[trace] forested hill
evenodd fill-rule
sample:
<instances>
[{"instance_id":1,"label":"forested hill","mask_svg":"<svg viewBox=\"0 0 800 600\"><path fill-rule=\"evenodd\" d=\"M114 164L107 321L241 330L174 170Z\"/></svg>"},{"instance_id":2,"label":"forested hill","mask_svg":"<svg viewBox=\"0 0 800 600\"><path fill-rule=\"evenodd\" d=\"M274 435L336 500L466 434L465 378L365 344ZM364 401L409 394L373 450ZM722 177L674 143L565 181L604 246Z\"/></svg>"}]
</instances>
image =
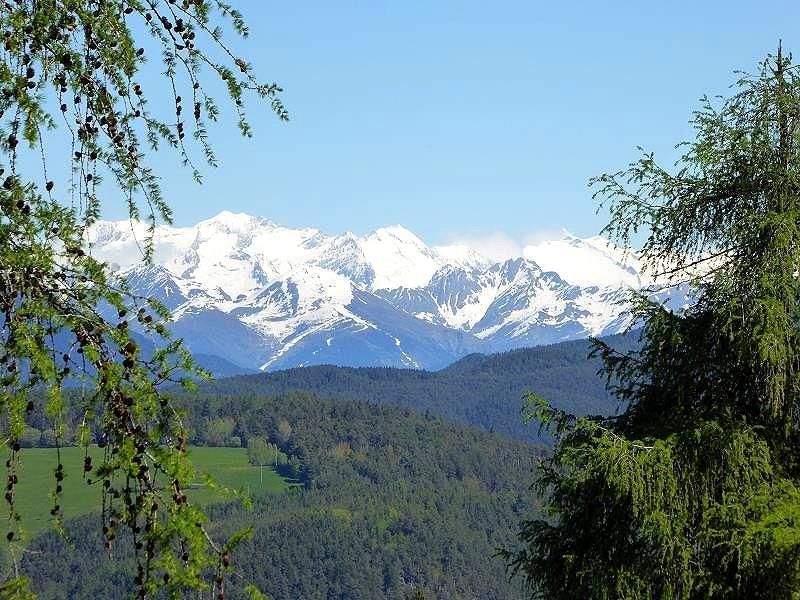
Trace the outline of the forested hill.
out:
<instances>
[{"instance_id":1,"label":"forested hill","mask_svg":"<svg viewBox=\"0 0 800 600\"><path fill-rule=\"evenodd\" d=\"M348 368L329 366L315 366L261 374L226 378L203 386L203 393L230 396L274 395L290 391L308 391L320 397L363 400L373 403L393 405L439 415L452 422L462 423L500 432L519 439L534 440L538 435L536 427L523 424L521 414L524 403L521 396L529 390L545 398L554 405L574 414L610 414L618 410L617 401L606 391L604 379L597 374L600 364L599 359L587 359L590 349L589 340L579 340L488 355L470 355L442 370L435 372L388 368ZM627 336L613 336L605 340L615 348L626 349L634 346L636 334Z\"/></svg>"},{"instance_id":2,"label":"forested hill","mask_svg":"<svg viewBox=\"0 0 800 600\"><path fill-rule=\"evenodd\" d=\"M418 592L432 600L480 598L491 600L516 600L527 596L519 579L510 582L503 559L496 557L497 548L515 547L518 522L536 509L530 488L543 448L397 408L337 400L322 400L300 392L278 397L227 398L187 396L186 426L193 431L216 419L231 419L236 432L249 439L256 435L276 444L289 457L287 467L304 486L281 495L255 495L252 513L236 505L213 506L214 536L252 526L254 537L230 554L236 572L225 592L226 600L244 600L243 582L253 582L272 598L326 598L334 600L416 599ZM115 540L112 554L104 551L98 516L69 524L66 538L51 533L35 540L22 560L41 598L72 600L128 597L132 592L131 542L121 536Z\"/></svg>"}]
</instances>

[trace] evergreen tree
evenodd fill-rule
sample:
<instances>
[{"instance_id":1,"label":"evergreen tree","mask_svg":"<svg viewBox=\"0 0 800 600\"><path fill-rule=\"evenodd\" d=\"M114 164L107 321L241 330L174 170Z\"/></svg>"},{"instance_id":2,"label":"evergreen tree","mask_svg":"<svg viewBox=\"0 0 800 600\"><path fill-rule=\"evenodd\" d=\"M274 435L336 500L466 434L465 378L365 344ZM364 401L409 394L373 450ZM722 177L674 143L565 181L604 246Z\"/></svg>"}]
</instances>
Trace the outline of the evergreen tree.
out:
<instances>
[{"instance_id":1,"label":"evergreen tree","mask_svg":"<svg viewBox=\"0 0 800 600\"><path fill-rule=\"evenodd\" d=\"M228 567L227 545L215 543L204 531L205 515L187 502L184 490L193 479L179 415L162 389L165 383L183 381L194 365L178 343L169 339L167 310L144 298L132 297L103 264L92 258L86 229L99 217L103 203L122 201L132 218L146 218L151 228L151 239L143 239L145 261L152 255L152 234L157 220L170 221L170 209L159 188L157 175L148 166L148 155L162 146L171 147L199 179L194 153L213 166L216 160L207 139L205 119L215 120L220 113L208 89L221 88L230 98L242 134L251 135L242 107L249 91L267 100L280 118L286 118L277 86L260 84L246 61L236 56L222 38L223 29L248 34L240 13L217 0L15 0L0 3L0 335L0 445L7 469L5 503L9 525L4 532L14 567L0 588L0 595L24 596L27 582L16 561L26 541L17 527L16 483L23 474L26 416L46 412L57 444L65 443L63 390L68 383L82 386L82 428L74 434L81 445L96 441L106 449L104 459L95 465L87 453L83 476L103 497L103 532L107 547L113 548L118 528L132 532L137 570L130 575L141 598L163 585L175 596L190 588L208 588L215 595L223 595ZM57 522L61 514L62 479L82 474L65 472L54 452L51 514ZM146 81L141 67L148 56L157 82ZM146 103L154 89L169 101Z\"/></svg>"},{"instance_id":2,"label":"evergreen tree","mask_svg":"<svg viewBox=\"0 0 800 600\"><path fill-rule=\"evenodd\" d=\"M548 499L549 517L523 522L520 537L523 549L507 555L511 568L524 576L541 598L800 598L800 331L800 80L797 67L779 51L761 64L758 74L741 77L731 98L716 102L706 99L694 116L696 140L687 145L674 173L660 167L649 153L623 171L594 178L598 196L609 202L612 220L605 230L628 248L637 232L644 231L643 259L651 272L674 282L694 280L698 301L678 315L640 295L632 304L633 317L643 325L640 352L620 354L598 342L594 351L603 357L608 382L627 408L615 418L577 418L551 408L544 400L531 396L531 414L556 434L555 455L545 463L539 489Z\"/></svg>"}]
</instances>

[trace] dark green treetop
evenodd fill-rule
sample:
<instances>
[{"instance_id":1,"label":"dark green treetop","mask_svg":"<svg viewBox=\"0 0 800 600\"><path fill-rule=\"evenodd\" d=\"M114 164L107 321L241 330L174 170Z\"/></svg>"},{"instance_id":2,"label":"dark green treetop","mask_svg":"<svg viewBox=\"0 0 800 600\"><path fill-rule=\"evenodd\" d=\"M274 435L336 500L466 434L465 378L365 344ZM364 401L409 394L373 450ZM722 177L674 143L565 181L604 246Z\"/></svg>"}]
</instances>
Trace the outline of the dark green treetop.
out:
<instances>
[{"instance_id":1,"label":"dark green treetop","mask_svg":"<svg viewBox=\"0 0 800 600\"><path fill-rule=\"evenodd\" d=\"M649 153L623 171L594 178L597 195L608 202L612 218L605 231L628 248L640 230L646 237L641 254L649 271L673 282L691 280L697 287L696 303L676 314L640 295L631 304L632 317L643 326L640 352L620 354L598 342L595 351L602 356L609 383L627 408L615 418L576 418L554 410L543 400L531 397L531 413L556 434L555 456L544 464L540 488L549 500L549 518L523 522L520 538L524 549L508 555L511 567L533 584L535 596L546 598L800 598L800 517L798 413L800 406L800 228L800 79L797 68L780 50L761 64L758 74L741 76L730 99L706 100L694 115L695 135L673 172L659 166Z\"/></svg>"}]
</instances>

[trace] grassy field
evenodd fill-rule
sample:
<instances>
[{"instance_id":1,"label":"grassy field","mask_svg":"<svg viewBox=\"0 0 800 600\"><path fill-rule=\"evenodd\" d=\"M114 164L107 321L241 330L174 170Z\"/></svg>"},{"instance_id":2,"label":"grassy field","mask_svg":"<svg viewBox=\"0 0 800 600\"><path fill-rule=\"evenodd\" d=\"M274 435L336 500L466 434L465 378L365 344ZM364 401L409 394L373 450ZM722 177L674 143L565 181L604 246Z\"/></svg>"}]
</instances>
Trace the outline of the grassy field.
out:
<instances>
[{"instance_id":1,"label":"grassy field","mask_svg":"<svg viewBox=\"0 0 800 600\"><path fill-rule=\"evenodd\" d=\"M54 449L35 448L22 450L17 491L17 509L22 517L22 526L28 540L50 524L50 511L54 504L52 496L55 486L54 469L59 462ZM286 490L291 484L266 466L263 470L248 463L245 449L194 447L190 452L198 472L208 472L218 484L235 489L241 489L253 497L264 492L278 492ZM64 492L60 501L65 519L100 510L101 506L99 484L87 485L83 478L84 448L63 448L60 453L66 476L62 484ZM198 477L197 486L187 492L192 500L202 505L226 500L219 492L206 488ZM0 499L3 503L0 512L0 533L8 520L8 513L4 508L5 502ZM96 464L102 459L102 451L93 446L89 452Z\"/></svg>"}]
</instances>

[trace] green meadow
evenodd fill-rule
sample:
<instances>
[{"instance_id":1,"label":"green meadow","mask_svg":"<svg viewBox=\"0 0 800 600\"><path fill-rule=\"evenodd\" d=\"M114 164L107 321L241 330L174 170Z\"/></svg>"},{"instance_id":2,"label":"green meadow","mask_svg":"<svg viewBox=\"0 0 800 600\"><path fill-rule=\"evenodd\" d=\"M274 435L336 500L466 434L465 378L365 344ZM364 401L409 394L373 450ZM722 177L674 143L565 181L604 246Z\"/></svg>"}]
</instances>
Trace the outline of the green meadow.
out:
<instances>
[{"instance_id":1,"label":"green meadow","mask_svg":"<svg viewBox=\"0 0 800 600\"><path fill-rule=\"evenodd\" d=\"M101 510L100 483L87 484L83 477L84 448L70 447L60 449L60 460L55 449L47 448L23 449L20 453L20 465L16 490L16 504L25 536L30 539L51 524L50 512L54 505L53 493L56 485L54 470L59 461L64 465L65 477L62 483L63 491L59 501L65 519ZM212 489L205 485L202 473L208 473L219 486L242 491L251 496L269 492L281 492L293 485L268 467L262 468L248 464L245 448L192 447L190 452L198 474L195 484L187 492L192 500L201 505L224 501L232 497L219 490ZM102 450L96 447L89 447L89 453L97 465L102 458ZM10 518L5 505L0 515L0 523L8 524Z\"/></svg>"}]
</instances>

